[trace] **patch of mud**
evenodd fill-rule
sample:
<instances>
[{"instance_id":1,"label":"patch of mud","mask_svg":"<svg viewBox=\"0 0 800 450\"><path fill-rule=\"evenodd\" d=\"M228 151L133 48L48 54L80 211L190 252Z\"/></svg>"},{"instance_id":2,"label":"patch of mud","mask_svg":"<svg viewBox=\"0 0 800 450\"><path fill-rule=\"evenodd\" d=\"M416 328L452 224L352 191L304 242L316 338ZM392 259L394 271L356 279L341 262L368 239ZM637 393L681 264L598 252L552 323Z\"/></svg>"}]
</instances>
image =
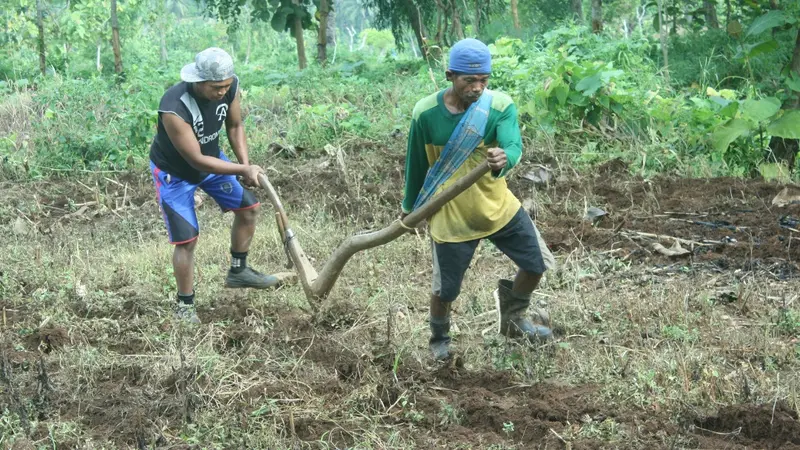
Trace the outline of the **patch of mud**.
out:
<instances>
[{"instance_id":1,"label":"patch of mud","mask_svg":"<svg viewBox=\"0 0 800 450\"><path fill-rule=\"evenodd\" d=\"M33 196L22 198L9 197L4 199L19 211L25 211L25 218L40 233L59 233L72 223L79 224L94 223L100 220L118 225L119 217L125 217L129 213L137 213L140 208L145 209L149 206L155 206L155 192L149 174L138 171L133 171L109 177L105 175L86 178L80 182L69 179L25 182L24 187L27 192L35 193ZM15 183L13 188L10 182L0 182L0 192L12 192L19 188L19 183Z\"/></svg>"},{"instance_id":2,"label":"patch of mud","mask_svg":"<svg viewBox=\"0 0 800 450\"><path fill-rule=\"evenodd\" d=\"M304 441L314 441L318 442L322 441L335 448L351 448L356 441L353 435L338 424L330 421L312 418L298 418L293 420L294 428L291 432L298 438ZM292 423L287 420L286 423Z\"/></svg>"},{"instance_id":3,"label":"patch of mud","mask_svg":"<svg viewBox=\"0 0 800 450\"><path fill-rule=\"evenodd\" d=\"M40 350L45 353L49 353L70 344L70 340L68 332L65 328L56 326L50 326L36 330L27 339L27 348L32 351Z\"/></svg>"},{"instance_id":4,"label":"patch of mud","mask_svg":"<svg viewBox=\"0 0 800 450\"><path fill-rule=\"evenodd\" d=\"M775 404L755 405L734 405L720 409L715 416L694 420L694 433L702 437L703 446L716 444L721 448L727 445L734 444L756 448L783 449L800 449L800 424L797 413L782 401Z\"/></svg>"},{"instance_id":5,"label":"patch of mud","mask_svg":"<svg viewBox=\"0 0 800 450\"><path fill-rule=\"evenodd\" d=\"M545 239L554 251L568 252L578 248L596 251L623 249L622 255L634 261L661 264L672 260L651 250L649 245L658 241L668 247L675 241L671 239L656 239L636 234L643 233L674 237L706 244L691 248L695 262L719 262L734 268L751 270L780 261L789 261L790 266L778 277L795 277L800 271L794 261L800 260L800 250L794 233L780 224L784 216L800 219L800 205L781 208L771 206L771 200L781 190L779 185L761 181L726 178L710 179L659 179L648 181L616 174L619 168L610 163L603 169L612 172L585 179L559 183L545 190L553 201L540 206L549 212L539 224ZM584 208L584 203L607 210L608 216L593 225L583 220L578 209ZM514 177L510 183L512 190L522 199L531 188L530 182ZM564 212L573 210L571 217Z\"/></svg>"},{"instance_id":6,"label":"patch of mud","mask_svg":"<svg viewBox=\"0 0 800 450\"><path fill-rule=\"evenodd\" d=\"M317 314L314 322L316 326L328 331L345 330L353 326L359 318L364 314L362 308L345 301L338 301L325 304L323 309Z\"/></svg>"},{"instance_id":7,"label":"patch of mud","mask_svg":"<svg viewBox=\"0 0 800 450\"><path fill-rule=\"evenodd\" d=\"M596 172L601 175L608 176L616 175L617 176L628 172L628 165L622 159L618 158L614 158L605 162L601 164L596 168Z\"/></svg>"},{"instance_id":8,"label":"patch of mud","mask_svg":"<svg viewBox=\"0 0 800 450\"><path fill-rule=\"evenodd\" d=\"M248 301L239 298L233 299L222 299L210 305L204 305L198 306L197 311L199 317L203 323L224 322L232 322L236 323L243 322L246 317L257 314L257 309L251 305Z\"/></svg>"},{"instance_id":9,"label":"patch of mud","mask_svg":"<svg viewBox=\"0 0 800 450\"><path fill-rule=\"evenodd\" d=\"M150 353L153 349L152 343L147 340L139 333L135 332L124 333L119 336L119 338L115 338L115 342L111 343L107 342L101 342L93 343L91 339L90 341L94 345L107 345L108 349L123 355L137 355Z\"/></svg>"},{"instance_id":10,"label":"patch of mud","mask_svg":"<svg viewBox=\"0 0 800 450\"><path fill-rule=\"evenodd\" d=\"M611 411L603 411L594 401L595 386L570 387L547 383L532 385L515 383L508 373L488 371L477 372L445 370L434 374L436 382L430 381L431 397L418 397L417 407L425 414L424 426L432 430L442 426L443 422L458 425L454 430L450 430L471 443L495 443L510 440L528 445L533 445L545 439L555 438L549 429L562 429L569 423L579 423L583 420L602 421L617 414Z\"/></svg>"},{"instance_id":11,"label":"patch of mud","mask_svg":"<svg viewBox=\"0 0 800 450\"><path fill-rule=\"evenodd\" d=\"M151 377L145 368L135 365L122 365L117 364L105 367L98 371L99 375L96 379L101 382L113 382L135 386L139 386L147 384L151 381Z\"/></svg>"},{"instance_id":12,"label":"patch of mud","mask_svg":"<svg viewBox=\"0 0 800 450\"><path fill-rule=\"evenodd\" d=\"M368 360L362 357L353 350L344 347L330 338L317 337L309 347L303 348L303 343L293 347L293 350L296 354L298 350L304 353L306 358L334 372L337 378L342 381L360 381L366 370L368 365Z\"/></svg>"},{"instance_id":13,"label":"patch of mud","mask_svg":"<svg viewBox=\"0 0 800 450\"><path fill-rule=\"evenodd\" d=\"M306 207L310 202L323 204L325 211L338 221L355 222L362 226L384 225L378 222L383 212L397 211L402 200L402 189L397 188L403 184L404 157L398 157L384 149L375 149L385 161L385 165L377 167L371 162L375 160L375 155L365 159L356 152L345 160L346 167L342 168L335 157L313 161L289 171L270 173L270 180L278 191L284 204L298 208Z\"/></svg>"},{"instance_id":14,"label":"patch of mud","mask_svg":"<svg viewBox=\"0 0 800 450\"><path fill-rule=\"evenodd\" d=\"M185 408L178 398L159 396L117 381L106 381L98 384L91 392L84 395L81 402L70 402L62 404L59 414L64 419L78 421L91 429L94 437L100 439L106 439L119 445L132 446L138 448L149 448L150 444L163 445L168 443L160 431L160 422L179 423Z\"/></svg>"}]
</instances>

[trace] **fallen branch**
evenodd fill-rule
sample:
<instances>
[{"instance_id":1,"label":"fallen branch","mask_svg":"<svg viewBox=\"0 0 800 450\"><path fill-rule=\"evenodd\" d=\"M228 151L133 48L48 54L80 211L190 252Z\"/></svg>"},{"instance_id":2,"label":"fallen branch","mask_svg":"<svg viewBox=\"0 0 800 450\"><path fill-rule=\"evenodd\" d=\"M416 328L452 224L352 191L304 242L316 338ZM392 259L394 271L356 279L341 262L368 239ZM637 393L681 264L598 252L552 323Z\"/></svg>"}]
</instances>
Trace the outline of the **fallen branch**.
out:
<instances>
[{"instance_id":1,"label":"fallen branch","mask_svg":"<svg viewBox=\"0 0 800 450\"><path fill-rule=\"evenodd\" d=\"M705 217L709 215L709 213L696 213L680 212L670 211L666 211L662 214L669 215L677 215L690 216L701 217Z\"/></svg>"},{"instance_id":2,"label":"fallen branch","mask_svg":"<svg viewBox=\"0 0 800 450\"><path fill-rule=\"evenodd\" d=\"M670 248L665 247L659 243L653 243L651 247L655 251L663 255L673 258L682 257L691 255L692 252L680 246L679 242L676 241L674 245Z\"/></svg>"},{"instance_id":3,"label":"fallen branch","mask_svg":"<svg viewBox=\"0 0 800 450\"><path fill-rule=\"evenodd\" d=\"M699 241L689 240L667 235L661 235L649 233L630 230L625 230L621 232L622 234L633 238L640 237L650 238L664 240L670 240L678 242L681 244L690 246L694 245L699 246L708 246L725 244L721 241L705 240L701 242Z\"/></svg>"},{"instance_id":4,"label":"fallen branch","mask_svg":"<svg viewBox=\"0 0 800 450\"><path fill-rule=\"evenodd\" d=\"M734 225L724 222L711 222L695 220L678 218L669 218L668 221L675 221L704 226L711 228L720 229L720 228L725 229L732 231L738 231L743 230L749 228L744 226L738 226Z\"/></svg>"},{"instance_id":5,"label":"fallen branch","mask_svg":"<svg viewBox=\"0 0 800 450\"><path fill-rule=\"evenodd\" d=\"M316 311L315 301L323 300L329 293L347 262L355 253L391 242L407 232L412 230L422 222L432 216L447 203L462 193L490 171L488 163L483 163L453 183L418 209L401 220L397 220L381 230L364 234L357 234L346 239L333 253L318 273L309 261L289 224L288 217L275 189L265 174L258 174L259 185L266 190L267 196L276 211L277 224L288 256L296 269L305 294L312 308Z\"/></svg>"}]
</instances>

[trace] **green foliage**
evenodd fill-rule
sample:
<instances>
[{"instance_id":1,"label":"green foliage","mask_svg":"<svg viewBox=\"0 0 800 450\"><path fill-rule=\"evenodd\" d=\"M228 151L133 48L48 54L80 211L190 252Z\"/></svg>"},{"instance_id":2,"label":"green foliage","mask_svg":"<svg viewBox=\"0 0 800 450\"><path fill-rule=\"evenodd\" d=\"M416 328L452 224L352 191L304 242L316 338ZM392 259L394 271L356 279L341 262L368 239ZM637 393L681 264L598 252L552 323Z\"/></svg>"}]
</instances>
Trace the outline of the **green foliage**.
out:
<instances>
[{"instance_id":1,"label":"green foliage","mask_svg":"<svg viewBox=\"0 0 800 450\"><path fill-rule=\"evenodd\" d=\"M303 29L308 29L312 27L311 14L308 9L311 3L309 0L302 0L296 2L292 0L270 0L269 2L275 9L274 13L270 21L270 25L274 30L279 32L286 31L294 36L294 24L297 18L300 18Z\"/></svg>"},{"instance_id":2,"label":"green foliage","mask_svg":"<svg viewBox=\"0 0 800 450\"><path fill-rule=\"evenodd\" d=\"M33 123L35 159L39 161L33 168L68 169L116 169L131 168L140 163L147 151L155 129L156 114L154 106L139 109L139 105L156 105L162 93L158 85L144 84L144 80L134 80L117 91L111 81L96 78L91 80L63 80L58 83L53 83L42 89L34 99L43 113L41 121ZM65 93L70 93L70 108L66 110L57 107L63 100Z\"/></svg>"},{"instance_id":3,"label":"green foliage","mask_svg":"<svg viewBox=\"0 0 800 450\"><path fill-rule=\"evenodd\" d=\"M346 34L340 29L337 48L327 54L336 58L327 69L313 67L301 73L294 71L296 43L285 32L300 15L305 27L313 27L314 1L211 0L201 5L173 0L120 0L120 21L127 82L115 85L106 5L101 0L84 0L63 5L48 5L45 16L48 74L40 76L36 51L35 3L31 0L14 0L4 14L7 26L1 34L0 93L28 95L35 107L29 115L30 131L13 130L0 134L0 154L9 165L67 170L78 168L122 168L145 161L156 115L154 111L163 91L177 80L178 70L200 50L213 45L225 47L235 58L244 93L256 153L274 140L310 149L312 155L335 141L358 139L380 142L406 128L414 102L434 89L446 86L442 68L447 48L433 41L439 5L432 1L341 0L332 3L337 23L347 23ZM511 31L508 5L495 1L479 12L481 35L487 37L494 56L491 88L507 92L515 100L526 139L547 140L566 150L578 165L598 163L615 156L635 165L644 175L673 170L738 175L761 173L765 177L784 176L765 163L771 138L797 139L800 113L790 107L800 99L800 75L787 70L797 30L797 5L788 4L781 12L734 4L734 16L726 30L706 30L702 27L703 10L689 11L693 23L671 20L676 12L667 7L667 18L682 31L669 37L671 85L662 80L660 42L646 29L627 27L623 38L614 27L640 5L624 0L606 5L607 34L593 34L588 27L569 23L555 27L552 22L570 15L565 3L520 3L521 31ZM426 28L433 55L426 61L415 60L397 44L413 40L408 20L417 9ZM465 32L475 30L473 4L456 2ZM351 35L357 45L341 45ZM368 27L372 23L388 26L391 30Z\"/></svg>"}]
</instances>

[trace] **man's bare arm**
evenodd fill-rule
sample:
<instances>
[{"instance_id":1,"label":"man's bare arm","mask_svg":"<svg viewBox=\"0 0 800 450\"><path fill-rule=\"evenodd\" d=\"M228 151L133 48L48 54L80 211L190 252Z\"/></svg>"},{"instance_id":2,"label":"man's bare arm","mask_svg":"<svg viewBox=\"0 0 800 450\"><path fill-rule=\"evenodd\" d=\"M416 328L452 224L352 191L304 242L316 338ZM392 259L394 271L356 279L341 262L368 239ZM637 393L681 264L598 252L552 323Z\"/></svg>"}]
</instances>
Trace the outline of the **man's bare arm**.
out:
<instances>
[{"instance_id":1,"label":"man's bare arm","mask_svg":"<svg viewBox=\"0 0 800 450\"><path fill-rule=\"evenodd\" d=\"M246 184L256 186L258 185L257 178L258 173L263 171L257 166L243 165L225 161L219 158L203 155L198 142L190 125L178 116L166 113L161 116L163 124L172 143L184 159L194 168L200 171L218 174L242 176Z\"/></svg>"},{"instance_id":2,"label":"man's bare arm","mask_svg":"<svg viewBox=\"0 0 800 450\"><path fill-rule=\"evenodd\" d=\"M234 153L241 164L245 165L249 165L249 157L248 150L241 111L240 100L241 96L240 91L237 91L234 100L231 104L226 119L226 128L228 139Z\"/></svg>"}]
</instances>

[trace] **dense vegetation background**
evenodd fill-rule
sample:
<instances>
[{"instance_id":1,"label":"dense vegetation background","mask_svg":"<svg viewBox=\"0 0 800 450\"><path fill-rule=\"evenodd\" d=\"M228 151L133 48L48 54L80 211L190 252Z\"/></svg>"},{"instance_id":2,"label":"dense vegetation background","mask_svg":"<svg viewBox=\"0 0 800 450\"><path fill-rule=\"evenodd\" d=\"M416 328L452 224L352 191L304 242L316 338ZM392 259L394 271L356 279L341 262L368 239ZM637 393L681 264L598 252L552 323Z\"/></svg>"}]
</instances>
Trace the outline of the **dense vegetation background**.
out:
<instances>
[{"instance_id":1,"label":"dense vegetation background","mask_svg":"<svg viewBox=\"0 0 800 450\"><path fill-rule=\"evenodd\" d=\"M518 104L526 137L537 145L549 142L578 166L620 156L635 170L647 173L676 171L691 176L723 174L781 176L788 172L770 164L779 160L792 164L800 135L800 18L798 1L595 1L409 0L271 1L218 0L196 3L186 0L55 1L41 0L11 0L3 12L0 91L5 96L0 109L0 155L4 177L29 177L87 168L119 169L143 166L154 127L157 103L164 89L176 81L179 68L206 46L221 46L234 54L246 97L250 135L256 154L278 139L319 153L331 140L356 138L382 142L397 128L405 131L412 106L420 94L444 85L442 65L449 44L465 36L475 36L490 43L496 59L491 87L509 92Z\"/></svg>"}]
</instances>

